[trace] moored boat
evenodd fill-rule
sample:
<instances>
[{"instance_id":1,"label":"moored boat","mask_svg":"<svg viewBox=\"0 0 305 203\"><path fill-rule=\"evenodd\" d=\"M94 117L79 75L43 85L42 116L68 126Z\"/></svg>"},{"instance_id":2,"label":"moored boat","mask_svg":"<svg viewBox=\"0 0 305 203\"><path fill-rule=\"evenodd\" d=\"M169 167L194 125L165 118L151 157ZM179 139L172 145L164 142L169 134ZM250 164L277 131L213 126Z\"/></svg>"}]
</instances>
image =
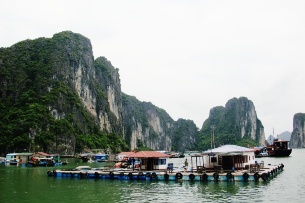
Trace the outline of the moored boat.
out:
<instances>
[{"instance_id":1,"label":"moored boat","mask_svg":"<svg viewBox=\"0 0 305 203\"><path fill-rule=\"evenodd\" d=\"M38 158L32 157L31 161L28 161L27 166L53 166L55 165L55 161L51 158L42 158L36 157Z\"/></svg>"},{"instance_id":2,"label":"moored boat","mask_svg":"<svg viewBox=\"0 0 305 203\"><path fill-rule=\"evenodd\" d=\"M14 160L10 160L9 163L11 165L18 165L18 162L15 158Z\"/></svg>"},{"instance_id":3,"label":"moored boat","mask_svg":"<svg viewBox=\"0 0 305 203\"><path fill-rule=\"evenodd\" d=\"M269 155L267 151L267 148L263 146L258 146L260 147L254 147L255 152L254 150L255 156L256 158L267 157L269 157Z\"/></svg>"},{"instance_id":4,"label":"moored boat","mask_svg":"<svg viewBox=\"0 0 305 203\"><path fill-rule=\"evenodd\" d=\"M5 157L0 157L0 164L3 163L5 163L6 160Z\"/></svg>"},{"instance_id":5,"label":"moored boat","mask_svg":"<svg viewBox=\"0 0 305 203\"><path fill-rule=\"evenodd\" d=\"M293 149L289 148L289 141L282 140L278 139L275 139L271 145L266 147L268 154L271 157L287 157L291 155L292 150Z\"/></svg>"},{"instance_id":6,"label":"moored boat","mask_svg":"<svg viewBox=\"0 0 305 203\"><path fill-rule=\"evenodd\" d=\"M26 166L32 167L35 166L58 166L63 165L63 162L60 161L60 155L58 154L50 154L43 152L38 152L33 154L32 153L31 159L27 161Z\"/></svg>"}]
</instances>

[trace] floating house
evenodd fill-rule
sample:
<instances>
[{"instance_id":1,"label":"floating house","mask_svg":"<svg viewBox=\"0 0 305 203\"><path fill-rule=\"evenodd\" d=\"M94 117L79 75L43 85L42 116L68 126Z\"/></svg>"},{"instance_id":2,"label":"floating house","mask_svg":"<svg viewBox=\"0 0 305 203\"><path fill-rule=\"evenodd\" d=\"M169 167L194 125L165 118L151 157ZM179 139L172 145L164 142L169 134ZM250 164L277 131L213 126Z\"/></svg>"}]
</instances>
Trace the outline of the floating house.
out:
<instances>
[{"instance_id":1,"label":"floating house","mask_svg":"<svg viewBox=\"0 0 305 203\"><path fill-rule=\"evenodd\" d=\"M193 154L191 157L191 165L193 169L202 170L214 170L218 171L220 170L231 171L243 169L247 169L251 166L256 164L255 159L254 149L252 149L235 145L224 145L217 148L211 149L204 152L200 154Z\"/></svg>"},{"instance_id":2,"label":"floating house","mask_svg":"<svg viewBox=\"0 0 305 203\"><path fill-rule=\"evenodd\" d=\"M140 164L139 169L142 170L150 171L151 170L167 170L167 166L168 158L171 156L160 152L154 151L140 151L126 156L126 158L134 160L134 159L138 159L140 162Z\"/></svg>"},{"instance_id":3,"label":"floating house","mask_svg":"<svg viewBox=\"0 0 305 203\"><path fill-rule=\"evenodd\" d=\"M28 162L29 161L31 156L32 156L32 153L10 153L6 155L6 163L9 163L14 161L20 164L24 164Z\"/></svg>"}]
</instances>

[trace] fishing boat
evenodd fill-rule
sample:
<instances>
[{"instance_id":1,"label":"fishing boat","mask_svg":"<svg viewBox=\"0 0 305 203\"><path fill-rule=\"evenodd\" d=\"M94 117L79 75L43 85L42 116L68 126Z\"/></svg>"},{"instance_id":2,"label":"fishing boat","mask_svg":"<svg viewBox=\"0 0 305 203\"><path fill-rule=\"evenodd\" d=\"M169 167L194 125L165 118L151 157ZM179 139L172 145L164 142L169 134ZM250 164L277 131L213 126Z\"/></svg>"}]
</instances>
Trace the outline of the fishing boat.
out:
<instances>
[{"instance_id":1,"label":"fishing boat","mask_svg":"<svg viewBox=\"0 0 305 203\"><path fill-rule=\"evenodd\" d=\"M37 157L33 157L30 159L32 160L27 162L27 166L54 166L55 164L55 160L54 162L53 158L43 158Z\"/></svg>"},{"instance_id":2,"label":"fishing boat","mask_svg":"<svg viewBox=\"0 0 305 203\"><path fill-rule=\"evenodd\" d=\"M18 165L18 162L15 158L14 160L10 160L9 163L11 165Z\"/></svg>"},{"instance_id":3,"label":"fishing boat","mask_svg":"<svg viewBox=\"0 0 305 203\"><path fill-rule=\"evenodd\" d=\"M3 163L5 163L6 160L5 157L0 157L0 164Z\"/></svg>"},{"instance_id":4,"label":"fishing boat","mask_svg":"<svg viewBox=\"0 0 305 203\"><path fill-rule=\"evenodd\" d=\"M268 154L271 157L287 157L291 155L292 149L288 147L290 146L288 145L289 141L277 139L275 139L272 144L266 147Z\"/></svg>"},{"instance_id":5,"label":"fishing boat","mask_svg":"<svg viewBox=\"0 0 305 203\"><path fill-rule=\"evenodd\" d=\"M95 154L93 157L96 162L104 162L108 160L109 155L107 154Z\"/></svg>"}]
</instances>

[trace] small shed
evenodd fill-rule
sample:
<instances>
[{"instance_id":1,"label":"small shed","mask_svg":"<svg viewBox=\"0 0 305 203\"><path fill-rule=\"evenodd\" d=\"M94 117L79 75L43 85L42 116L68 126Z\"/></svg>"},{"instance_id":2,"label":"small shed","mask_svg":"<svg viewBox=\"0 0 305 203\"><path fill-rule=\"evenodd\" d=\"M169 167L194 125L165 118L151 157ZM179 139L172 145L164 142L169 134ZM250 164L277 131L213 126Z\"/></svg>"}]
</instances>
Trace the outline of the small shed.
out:
<instances>
[{"instance_id":1,"label":"small shed","mask_svg":"<svg viewBox=\"0 0 305 203\"><path fill-rule=\"evenodd\" d=\"M166 154L160 152L154 151L140 151L126 156L127 158L132 159L139 159L140 161L140 169L143 170L165 170L167 169L167 165L168 159L170 156Z\"/></svg>"},{"instance_id":2,"label":"small shed","mask_svg":"<svg viewBox=\"0 0 305 203\"><path fill-rule=\"evenodd\" d=\"M31 155L32 157L32 153L10 153L6 155L6 161L8 162L12 160L16 160L19 163L27 163L27 160L28 162Z\"/></svg>"}]
</instances>

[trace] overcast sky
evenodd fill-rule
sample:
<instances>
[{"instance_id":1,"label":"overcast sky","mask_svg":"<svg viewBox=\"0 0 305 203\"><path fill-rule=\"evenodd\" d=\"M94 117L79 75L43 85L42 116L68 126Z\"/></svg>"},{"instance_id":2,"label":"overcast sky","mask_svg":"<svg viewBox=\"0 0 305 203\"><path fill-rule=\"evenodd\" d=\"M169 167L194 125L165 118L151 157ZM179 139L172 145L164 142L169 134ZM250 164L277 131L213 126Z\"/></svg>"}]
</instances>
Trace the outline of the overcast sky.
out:
<instances>
[{"instance_id":1,"label":"overcast sky","mask_svg":"<svg viewBox=\"0 0 305 203\"><path fill-rule=\"evenodd\" d=\"M8 47L22 40L43 37L51 37L56 33L68 30L84 35L92 41L94 57L104 56L119 70L123 92L136 97L141 101L149 101L155 105L167 111L174 120L181 118L193 120L200 129L208 117L210 109L216 106L224 106L230 98L245 96L254 103L258 117L262 122L265 128L265 135L276 134L293 130L293 117L295 113L305 112L305 0L257 0L253 1L241 0L232 1L228 0L217 1L191 0L128 0L122 1L110 0L106 1L100 0L81 1L77 0L19 0L0 0L0 47Z\"/></svg>"}]
</instances>

